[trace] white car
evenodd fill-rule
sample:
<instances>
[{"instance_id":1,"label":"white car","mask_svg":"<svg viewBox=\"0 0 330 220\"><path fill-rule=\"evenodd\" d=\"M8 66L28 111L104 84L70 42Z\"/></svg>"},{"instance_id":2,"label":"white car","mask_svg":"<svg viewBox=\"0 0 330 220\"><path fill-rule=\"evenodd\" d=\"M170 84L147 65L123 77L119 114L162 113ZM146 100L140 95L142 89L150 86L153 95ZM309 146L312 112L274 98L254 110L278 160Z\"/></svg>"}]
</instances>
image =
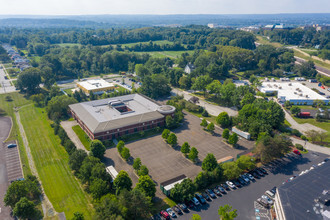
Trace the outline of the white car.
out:
<instances>
[{"instance_id":1,"label":"white car","mask_svg":"<svg viewBox=\"0 0 330 220\"><path fill-rule=\"evenodd\" d=\"M235 185L230 181L226 181L226 184L232 189L236 189Z\"/></svg>"},{"instance_id":2,"label":"white car","mask_svg":"<svg viewBox=\"0 0 330 220\"><path fill-rule=\"evenodd\" d=\"M249 173L246 174L250 180L255 180L255 178Z\"/></svg>"},{"instance_id":3,"label":"white car","mask_svg":"<svg viewBox=\"0 0 330 220\"><path fill-rule=\"evenodd\" d=\"M273 204L273 200L268 197L269 196L263 195L262 194L261 198L267 201L269 205L272 205Z\"/></svg>"},{"instance_id":4,"label":"white car","mask_svg":"<svg viewBox=\"0 0 330 220\"><path fill-rule=\"evenodd\" d=\"M177 217L174 211L170 208L166 209L166 211L172 218L176 218Z\"/></svg>"}]
</instances>

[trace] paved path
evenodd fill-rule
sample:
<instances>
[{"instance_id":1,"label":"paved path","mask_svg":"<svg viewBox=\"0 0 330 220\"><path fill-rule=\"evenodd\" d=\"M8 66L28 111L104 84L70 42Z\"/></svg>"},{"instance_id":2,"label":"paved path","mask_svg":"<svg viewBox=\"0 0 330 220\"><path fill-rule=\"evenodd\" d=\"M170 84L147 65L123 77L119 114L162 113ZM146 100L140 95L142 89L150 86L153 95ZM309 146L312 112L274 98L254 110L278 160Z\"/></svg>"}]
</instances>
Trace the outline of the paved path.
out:
<instances>
[{"instance_id":1,"label":"paved path","mask_svg":"<svg viewBox=\"0 0 330 220\"><path fill-rule=\"evenodd\" d=\"M31 152L27 138L25 133L24 128L20 120L20 115L18 111L20 109L15 109L15 113L16 119L22 138L26 151L28 159L29 165L31 169L32 174L37 177L41 184L42 195L41 196L40 200L41 200L43 212L45 217L53 217L58 214L57 213L53 207L53 206L46 195L42 186L42 183L38 175L38 174Z\"/></svg>"},{"instance_id":2,"label":"paved path","mask_svg":"<svg viewBox=\"0 0 330 220\"><path fill-rule=\"evenodd\" d=\"M292 140L293 144L300 144L306 148L307 150L311 150L316 152L326 154L326 155L330 155L330 148L321 146L319 145L313 144L309 142L306 142L303 140L291 137L289 138Z\"/></svg>"},{"instance_id":3,"label":"paved path","mask_svg":"<svg viewBox=\"0 0 330 220\"><path fill-rule=\"evenodd\" d=\"M315 70L316 68L317 72L328 77L330 77L330 70L320 66L316 65L315 66ZM296 59L295 63L300 65L305 62L308 61L304 59L296 56L293 57Z\"/></svg>"},{"instance_id":4,"label":"paved path","mask_svg":"<svg viewBox=\"0 0 330 220\"><path fill-rule=\"evenodd\" d=\"M5 70L3 65L0 65L0 94L2 93L6 93L15 92L16 90L15 86L12 86L10 81L9 75L6 74ZM5 79L5 75L6 77L7 75L8 79Z\"/></svg>"},{"instance_id":5,"label":"paved path","mask_svg":"<svg viewBox=\"0 0 330 220\"><path fill-rule=\"evenodd\" d=\"M66 132L69 137L73 143L74 143L77 148L77 149L81 149L89 153L89 152L84 146L77 135L73 130L72 127L79 124L75 121L63 121L62 120L61 125Z\"/></svg>"},{"instance_id":6,"label":"paved path","mask_svg":"<svg viewBox=\"0 0 330 220\"><path fill-rule=\"evenodd\" d=\"M0 117L0 219L3 220L9 220L13 219L10 215L11 210L10 207L5 207L4 204L3 199L8 187L8 176L6 164L6 156L5 158L6 144L2 141L5 141L9 135L12 124L10 118L6 117Z\"/></svg>"},{"instance_id":7,"label":"paved path","mask_svg":"<svg viewBox=\"0 0 330 220\"><path fill-rule=\"evenodd\" d=\"M238 113L238 111L231 108L219 106L217 105L211 104L199 98L199 102L197 105L204 107L208 112L210 114L214 116L218 116L221 112L227 112L229 116L236 116ZM179 95L183 95L185 100L187 100L187 101L193 96L190 92L186 91L182 91L178 89L174 88L173 87L172 92Z\"/></svg>"}]
</instances>

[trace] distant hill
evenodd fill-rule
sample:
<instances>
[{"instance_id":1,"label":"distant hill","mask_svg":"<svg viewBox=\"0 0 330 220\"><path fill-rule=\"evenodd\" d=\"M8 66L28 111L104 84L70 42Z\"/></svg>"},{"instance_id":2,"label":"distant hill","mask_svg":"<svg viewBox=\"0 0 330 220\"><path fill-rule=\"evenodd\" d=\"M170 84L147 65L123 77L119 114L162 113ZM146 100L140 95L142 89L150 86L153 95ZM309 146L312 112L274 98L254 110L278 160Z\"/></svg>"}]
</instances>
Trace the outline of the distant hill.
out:
<instances>
[{"instance_id":1,"label":"distant hill","mask_svg":"<svg viewBox=\"0 0 330 220\"><path fill-rule=\"evenodd\" d=\"M184 15L183 14L179 15L102 15L60 16L12 15L10 16L0 15L0 26L31 27L87 27L91 28L122 27L142 27L149 26L186 25L194 24L199 25L205 25L209 23L214 23L227 26L239 27L253 25L262 25L278 23L284 23L287 25L296 26L310 24L330 24L330 13L324 13L322 14L273 14L239 15L226 15L206 14L200 15L196 14Z\"/></svg>"}]
</instances>

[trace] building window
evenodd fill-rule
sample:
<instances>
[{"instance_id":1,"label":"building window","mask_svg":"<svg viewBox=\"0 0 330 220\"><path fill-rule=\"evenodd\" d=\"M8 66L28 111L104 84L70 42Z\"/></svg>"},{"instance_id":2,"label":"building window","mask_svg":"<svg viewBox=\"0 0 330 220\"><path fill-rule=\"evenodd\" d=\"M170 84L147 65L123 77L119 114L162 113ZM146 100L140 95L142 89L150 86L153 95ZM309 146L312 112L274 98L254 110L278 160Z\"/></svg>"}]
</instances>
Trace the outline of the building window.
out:
<instances>
[{"instance_id":1,"label":"building window","mask_svg":"<svg viewBox=\"0 0 330 220\"><path fill-rule=\"evenodd\" d=\"M129 130L127 130L125 131L126 135L129 134Z\"/></svg>"},{"instance_id":2,"label":"building window","mask_svg":"<svg viewBox=\"0 0 330 220\"><path fill-rule=\"evenodd\" d=\"M134 132L137 132L138 130L138 128L134 128Z\"/></svg>"}]
</instances>

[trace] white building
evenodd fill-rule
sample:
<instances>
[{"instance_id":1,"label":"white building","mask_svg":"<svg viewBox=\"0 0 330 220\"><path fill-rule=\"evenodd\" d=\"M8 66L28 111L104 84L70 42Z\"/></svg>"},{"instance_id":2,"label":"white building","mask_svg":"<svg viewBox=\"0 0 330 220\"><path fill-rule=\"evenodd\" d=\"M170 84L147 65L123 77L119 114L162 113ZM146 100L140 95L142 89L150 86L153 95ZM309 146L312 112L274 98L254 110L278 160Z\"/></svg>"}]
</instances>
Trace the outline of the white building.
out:
<instances>
[{"instance_id":1,"label":"white building","mask_svg":"<svg viewBox=\"0 0 330 220\"><path fill-rule=\"evenodd\" d=\"M184 70L184 72L188 74L193 73L191 72L195 70L195 66L193 64L189 63L190 64L187 64Z\"/></svg>"},{"instance_id":2,"label":"white building","mask_svg":"<svg viewBox=\"0 0 330 220\"><path fill-rule=\"evenodd\" d=\"M326 98L305 86L300 83L295 82L289 83L291 82L263 82L261 86L259 88L260 91L264 93L270 93L277 92L277 96L279 101L283 102L288 101L295 105L311 105L315 102L313 101L319 100L324 101L326 105L327 104L329 103L329 99Z\"/></svg>"},{"instance_id":3,"label":"white building","mask_svg":"<svg viewBox=\"0 0 330 220\"><path fill-rule=\"evenodd\" d=\"M78 81L77 86L87 94L91 94L89 93L92 92L95 94L101 94L107 91L110 91L115 89L115 85L112 83L110 83L102 79L93 79L95 80L90 80L79 82Z\"/></svg>"}]
</instances>

